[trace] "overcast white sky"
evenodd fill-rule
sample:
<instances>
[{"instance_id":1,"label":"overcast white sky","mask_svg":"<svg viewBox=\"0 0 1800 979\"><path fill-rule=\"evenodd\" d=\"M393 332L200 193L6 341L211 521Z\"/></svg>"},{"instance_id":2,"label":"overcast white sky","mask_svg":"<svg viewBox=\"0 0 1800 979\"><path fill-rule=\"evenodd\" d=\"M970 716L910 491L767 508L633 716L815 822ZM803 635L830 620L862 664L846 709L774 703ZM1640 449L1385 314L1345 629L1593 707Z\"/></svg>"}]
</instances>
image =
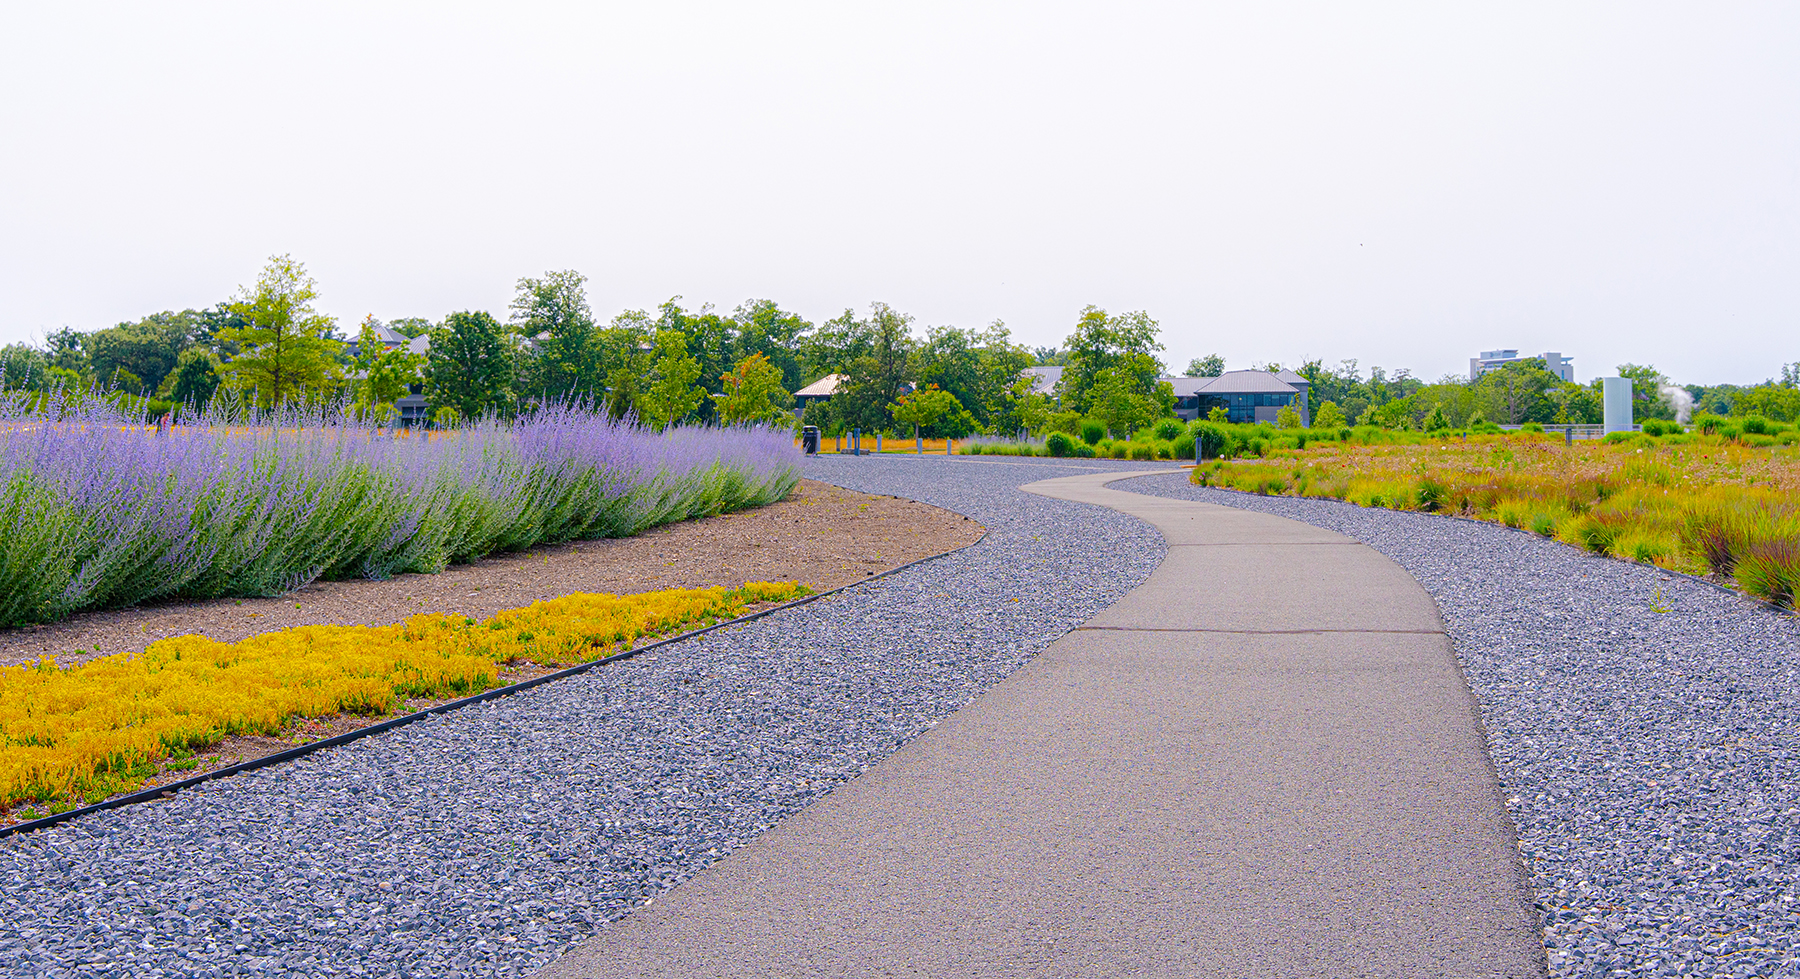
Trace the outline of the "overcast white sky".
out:
<instances>
[{"instance_id":1,"label":"overcast white sky","mask_svg":"<svg viewBox=\"0 0 1800 979\"><path fill-rule=\"evenodd\" d=\"M385 319L480 307L503 314L517 277L570 267L585 272L600 316L682 295L690 306L767 297L816 321L880 299L931 324L978 326L999 317L1030 345L1060 342L1083 305L1147 310L1163 324L1171 367L1216 350L1231 364L1351 358L1436 378L1488 347L1563 351L1584 381L1628 360L1653 363L1681 382L1759 382L1800 350L1800 4L1443 4L849 4L388 4L7 4L0 30L0 342L34 339L64 324L84 329L224 299L276 252L305 261L347 331L367 312Z\"/></svg>"}]
</instances>

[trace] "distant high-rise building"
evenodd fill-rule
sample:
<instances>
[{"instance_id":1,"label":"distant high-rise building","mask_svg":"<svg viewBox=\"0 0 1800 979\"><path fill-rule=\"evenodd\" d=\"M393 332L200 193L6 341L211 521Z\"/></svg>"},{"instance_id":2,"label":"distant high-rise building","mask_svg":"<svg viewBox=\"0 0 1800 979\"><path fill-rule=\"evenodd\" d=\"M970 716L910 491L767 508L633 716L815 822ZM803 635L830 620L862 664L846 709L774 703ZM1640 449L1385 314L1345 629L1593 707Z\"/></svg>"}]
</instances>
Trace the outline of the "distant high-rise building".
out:
<instances>
[{"instance_id":1,"label":"distant high-rise building","mask_svg":"<svg viewBox=\"0 0 1800 979\"><path fill-rule=\"evenodd\" d=\"M1565 357L1556 351L1521 356L1516 349L1482 351L1480 356L1469 360L1469 377L1471 381L1478 379L1485 372L1507 364L1530 359L1543 359L1547 371L1564 381L1574 381L1572 358Z\"/></svg>"}]
</instances>

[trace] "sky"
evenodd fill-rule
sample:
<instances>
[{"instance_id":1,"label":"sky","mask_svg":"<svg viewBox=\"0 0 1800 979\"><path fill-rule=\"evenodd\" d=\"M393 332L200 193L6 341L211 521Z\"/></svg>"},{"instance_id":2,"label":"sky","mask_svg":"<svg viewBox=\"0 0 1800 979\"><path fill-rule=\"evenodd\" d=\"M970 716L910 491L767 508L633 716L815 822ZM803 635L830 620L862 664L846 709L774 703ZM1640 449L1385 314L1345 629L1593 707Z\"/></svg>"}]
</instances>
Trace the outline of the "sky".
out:
<instances>
[{"instance_id":1,"label":"sky","mask_svg":"<svg viewBox=\"0 0 1800 979\"><path fill-rule=\"evenodd\" d=\"M882 301L928 325L983 326L999 318L1028 346L1059 344L1086 305L1147 312L1161 323L1170 367L1216 351L1231 367L1348 358L1429 378L1462 371L1480 350L1561 351L1584 382L1627 362L1653 364L1681 383L1757 383L1800 354L1800 5L1789 3L832 3L358 3L8 4L0 23L0 343L38 340L56 328L97 329L165 309L211 306L252 281L271 254L292 254L317 278L321 307L351 333L364 315L438 317L460 308L504 312L519 277L578 269L600 318L680 296L687 307L768 298L815 321Z\"/></svg>"}]
</instances>

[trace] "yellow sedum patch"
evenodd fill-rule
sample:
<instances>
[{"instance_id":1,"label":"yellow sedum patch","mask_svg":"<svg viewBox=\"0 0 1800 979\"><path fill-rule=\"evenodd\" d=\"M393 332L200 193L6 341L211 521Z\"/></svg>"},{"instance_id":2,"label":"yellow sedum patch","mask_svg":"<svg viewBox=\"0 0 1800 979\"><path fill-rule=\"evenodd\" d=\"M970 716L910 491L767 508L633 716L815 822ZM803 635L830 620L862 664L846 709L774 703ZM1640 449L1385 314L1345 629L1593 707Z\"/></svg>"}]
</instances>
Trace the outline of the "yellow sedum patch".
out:
<instances>
[{"instance_id":1,"label":"yellow sedum patch","mask_svg":"<svg viewBox=\"0 0 1800 979\"><path fill-rule=\"evenodd\" d=\"M636 641L738 616L748 604L794 599L810 593L803 584L754 582L737 589L679 589L633 595L576 594L497 614L482 623L462 616L415 615L399 626L302 626L227 644L194 634L158 641L140 654L118 654L62 669L51 658L32 665L0 668L0 810L35 801L98 798L139 786L162 758L240 734L277 734L293 719L347 713L383 716L409 697L463 696L493 687L500 667L523 660L544 665L581 663L610 656Z\"/></svg>"}]
</instances>

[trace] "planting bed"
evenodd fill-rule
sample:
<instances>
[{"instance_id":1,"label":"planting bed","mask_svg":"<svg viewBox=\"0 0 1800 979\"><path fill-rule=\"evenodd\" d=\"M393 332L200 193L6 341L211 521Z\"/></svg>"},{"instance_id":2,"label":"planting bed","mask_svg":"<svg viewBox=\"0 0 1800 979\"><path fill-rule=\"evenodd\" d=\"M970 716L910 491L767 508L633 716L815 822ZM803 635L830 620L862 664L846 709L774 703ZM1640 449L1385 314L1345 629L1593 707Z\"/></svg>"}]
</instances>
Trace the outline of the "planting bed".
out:
<instances>
[{"instance_id":1,"label":"planting bed","mask_svg":"<svg viewBox=\"0 0 1800 979\"><path fill-rule=\"evenodd\" d=\"M1564 544L1500 526L1316 500L1261 496L1193 486L1183 476L1156 476L1116 483L1114 488L1259 510L1333 529L1378 548L1413 573L1437 600L1488 729L1490 746L1542 911L1552 972L1559 976L1800 976L1800 620L1651 566L1596 557Z\"/></svg>"},{"instance_id":2,"label":"planting bed","mask_svg":"<svg viewBox=\"0 0 1800 979\"><path fill-rule=\"evenodd\" d=\"M481 619L502 611L573 592L633 593L674 588L735 587L752 580L797 580L822 591L977 539L981 528L958 514L887 496L850 492L816 481L802 481L786 500L730 514L672 524L635 536L537 547L525 552L496 555L432 575L404 574L384 581L356 580L316 583L277 598L162 603L129 609L84 613L55 624L0 630L0 666L55 656L65 666L96 655L140 650L156 639L196 633L227 643L277 629L309 624L386 625L420 612L458 613Z\"/></svg>"},{"instance_id":3,"label":"planting bed","mask_svg":"<svg viewBox=\"0 0 1800 979\"><path fill-rule=\"evenodd\" d=\"M1022 482L1122 464L851 457L807 461L809 475L854 489L900 495L958 511L989 529L973 547L790 611L653 650L639 657L145 805L104 813L0 842L0 973L11 975L515 975L539 965L607 919L617 917L878 761L1137 583L1160 562L1163 544L1153 529L1122 515L1021 493Z\"/></svg>"}]
</instances>

